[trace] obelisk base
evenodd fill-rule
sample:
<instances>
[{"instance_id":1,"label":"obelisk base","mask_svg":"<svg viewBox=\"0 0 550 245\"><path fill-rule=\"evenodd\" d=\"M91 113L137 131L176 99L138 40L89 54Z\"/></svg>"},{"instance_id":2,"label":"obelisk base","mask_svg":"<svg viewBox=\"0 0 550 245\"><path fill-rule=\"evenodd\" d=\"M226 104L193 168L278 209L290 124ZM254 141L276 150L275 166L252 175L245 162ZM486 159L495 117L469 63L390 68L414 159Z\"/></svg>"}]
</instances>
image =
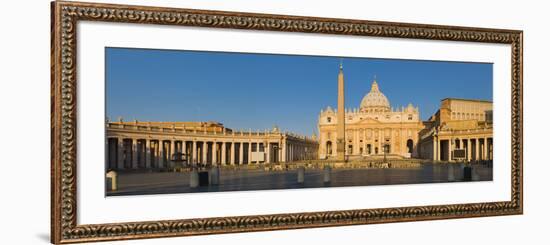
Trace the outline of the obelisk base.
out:
<instances>
[{"instance_id":1,"label":"obelisk base","mask_svg":"<svg viewBox=\"0 0 550 245\"><path fill-rule=\"evenodd\" d=\"M341 161L345 161L345 145L342 139L337 139L337 151L336 160Z\"/></svg>"}]
</instances>

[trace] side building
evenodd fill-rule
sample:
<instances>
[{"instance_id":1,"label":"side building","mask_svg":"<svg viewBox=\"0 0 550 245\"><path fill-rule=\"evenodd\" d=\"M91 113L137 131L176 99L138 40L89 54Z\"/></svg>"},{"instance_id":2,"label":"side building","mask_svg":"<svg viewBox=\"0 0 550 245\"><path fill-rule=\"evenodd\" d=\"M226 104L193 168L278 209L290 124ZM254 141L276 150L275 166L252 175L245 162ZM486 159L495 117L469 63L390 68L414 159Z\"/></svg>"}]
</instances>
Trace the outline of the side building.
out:
<instances>
[{"instance_id":1,"label":"side building","mask_svg":"<svg viewBox=\"0 0 550 245\"><path fill-rule=\"evenodd\" d=\"M419 133L420 141L420 157L437 161L447 161L451 162L462 161L493 160L493 109L491 101L463 99L455 98L447 98L442 100L440 108L428 121L424 122L425 128Z\"/></svg>"},{"instance_id":2,"label":"side building","mask_svg":"<svg viewBox=\"0 0 550 245\"><path fill-rule=\"evenodd\" d=\"M169 167L175 154L185 154L189 162L217 165L235 165L269 163L281 163L313 159L317 158L318 143L316 139L289 133L282 132L277 128L261 131L243 130L237 131L224 127L222 123L212 122L125 122L106 122L106 163L108 169L152 169Z\"/></svg>"}]
</instances>

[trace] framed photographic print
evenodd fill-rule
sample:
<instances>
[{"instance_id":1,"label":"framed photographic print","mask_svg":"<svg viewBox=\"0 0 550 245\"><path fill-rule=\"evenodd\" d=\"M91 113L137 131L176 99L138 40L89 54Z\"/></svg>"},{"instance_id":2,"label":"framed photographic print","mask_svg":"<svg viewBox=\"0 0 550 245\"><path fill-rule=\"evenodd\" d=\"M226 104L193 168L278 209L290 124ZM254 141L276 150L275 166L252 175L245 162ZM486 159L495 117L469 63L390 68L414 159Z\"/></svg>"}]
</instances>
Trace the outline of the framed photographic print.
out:
<instances>
[{"instance_id":1,"label":"framed photographic print","mask_svg":"<svg viewBox=\"0 0 550 245\"><path fill-rule=\"evenodd\" d=\"M510 30L216 11L57 1L52 3L52 154L51 243L68 243L351 225L519 214L523 212L522 179L522 31Z\"/></svg>"}]
</instances>

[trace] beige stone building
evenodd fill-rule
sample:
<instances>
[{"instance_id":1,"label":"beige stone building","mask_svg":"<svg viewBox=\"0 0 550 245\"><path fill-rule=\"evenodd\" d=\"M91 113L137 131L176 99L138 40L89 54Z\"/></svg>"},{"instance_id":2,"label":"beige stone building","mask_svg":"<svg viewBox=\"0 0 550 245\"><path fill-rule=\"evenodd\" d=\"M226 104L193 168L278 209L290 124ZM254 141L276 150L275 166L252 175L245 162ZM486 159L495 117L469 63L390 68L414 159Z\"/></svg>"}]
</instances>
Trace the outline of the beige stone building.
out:
<instances>
[{"instance_id":1,"label":"beige stone building","mask_svg":"<svg viewBox=\"0 0 550 245\"><path fill-rule=\"evenodd\" d=\"M493 160L493 129L492 125L493 117L492 101L462 99L456 98L447 98L442 100L440 108L425 124L425 128L420 133L420 157L434 160L435 161L449 161L454 162L458 161Z\"/></svg>"},{"instance_id":2,"label":"beige stone building","mask_svg":"<svg viewBox=\"0 0 550 245\"><path fill-rule=\"evenodd\" d=\"M419 115L419 109L410 104L406 107L392 108L388 99L381 91L376 79L372 82L370 92L363 97L359 108L347 109L343 108L344 100L344 79L341 65L338 77L338 111L328 107L320 112L318 120L319 136L319 159L338 159L337 141L345 141L344 152L347 159L368 156L383 156L385 151L390 157L418 157L418 134L424 127ZM339 123L343 118L344 124ZM345 135L338 133L345 131Z\"/></svg>"},{"instance_id":3,"label":"beige stone building","mask_svg":"<svg viewBox=\"0 0 550 245\"><path fill-rule=\"evenodd\" d=\"M191 163L200 163L218 165L234 165L268 163L290 162L301 160L317 158L318 143L316 139L283 132L277 128L261 131L243 130L237 131L224 127L221 123L211 122L125 122L121 120L117 122L106 122L106 163L108 169L152 169L169 167L175 154L185 153Z\"/></svg>"}]
</instances>

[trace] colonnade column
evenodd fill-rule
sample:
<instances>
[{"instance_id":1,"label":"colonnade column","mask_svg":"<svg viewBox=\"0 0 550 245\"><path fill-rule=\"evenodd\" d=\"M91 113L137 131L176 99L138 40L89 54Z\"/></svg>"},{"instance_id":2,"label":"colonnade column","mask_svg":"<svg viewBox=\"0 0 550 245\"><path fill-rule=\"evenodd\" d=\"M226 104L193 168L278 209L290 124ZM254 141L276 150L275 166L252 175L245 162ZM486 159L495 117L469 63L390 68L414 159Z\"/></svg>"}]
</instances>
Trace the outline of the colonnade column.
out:
<instances>
[{"instance_id":1,"label":"colonnade column","mask_svg":"<svg viewBox=\"0 0 550 245\"><path fill-rule=\"evenodd\" d=\"M203 140L202 153L202 159L201 159L203 164L206 164L207 162L208 153L207 155L208 149L208 142L204 141Z\"/></svg>"},{"instance_id":2,"label":"colonnade column","mask_svg":"<svg viewBox=\"0 0 550 245\"><path fill-rule=\"evenodd\" d=\"M110 141L108 137L106 137L105 146L104 150L105 149L104 153L105 157L105 169L110 169L111 164L110 157L111 156L110 152L109 143Z\"/></svg>"},{"instance_id":3,"label":"colonnade column","mask_svg":"<svg viewBox=\"0 0 550 245\"><path fill-rule=\"evenodd\" d=\"M437 141L437 153L436 155L437 161L441 161L441 138L440 140L438 136Z\"/></svg>"},{"instance_id":4,"label":"colonnade column","mask_svg":"<svg viewBox=\"0 0 550 245\"><path fill-rule=\"evenodd\" d=\"M466 159L466 160L471 161L472 159L472 140L470 139L466 140L468 141L468 145L467 145L468 147L467 152L468 150L468 155Z\"/></svg>"},{"instance_id":5,"label":"colonnade column","mask_svg":"<svg viewBox=\"0 0 550 245\"><path fill-rule=\"evenodd\" d=\"M291 160L293 163L296 159L296 155L294 154L296 150L296 146L293 144L291 144L290 151L290 157L292 158Z\"/></svg>"},{"instance_id":6,"label":"colonnade column","mask_svg":"<svg viewBox=\"0 0 550 245\"><path fill-rule=\"evenodd\" d=\"M265 161L265 163L271 163L271 149L270 144L271 143L267 142L265 144L264 150L267 151L267 155L266 153L267 159Z\"/></svg>"},{"instance_id":7,"label":"colonnade column","mask_svg":"<svg viewBox=\"0 0 550 245\"><path fill-rule=\"evenodd\" d=\"M284 141L285 140L283 140L280 145L280 149L279 150L281 155L280 156L280 161L283 162L287 162L286 157L286 145ZM336 145L335 143L334 145Z\"/></svg>"},{"instance_id":8,"label":"colonnade column","mask_svg":"<svg viewBox=\"0 0 550 245\"><path fill-rule=\"evenodd\" d=\"M171 158L172 160L172 156L176 153L176 147L175 140L171 140L170 143L170 151L167 155L167 159L168 163L167 165L171 165L172 163ZM173 166L168 166L171 167Z\"/></svg>"},{"instance_id":9,"label":"colonnade column","mask_svg":"<svg viewBox=\"0 0 550 245\"><path fill-rule=\"evenodd\" d=\"M297 161L302 160L303 160L302 147L301 145L297 144L295 148L295 156Z\"/></svg>"},{"instance_id":10,"label":"colonnade column","mask_svg":"<svg viewBox=\"0 0 550 245\"><path fill-rule=\"evenodd\" d=\"M295 148L295 153L294 151L295 159L298 160L296 161L301 160L301 147L300 145L296 145Z\"/></svg>"},{"instance_id":11,"label":"colonnade column","mask_svg":"<svg viewBox=\"0 0 550 245\"><path fill-rule=\"evenodd\" d=\"M250 164L252 163L251 158L252 160L252 144L250 140L248 143L248 157L247 161L249 165Z\"/></svg>"},{"instance_id":12,"label":"colonnade column","mask_svg":"<svg viewBox=\"0 0 550 245\"><path fill-rule=\"evenodd\" d=\"M213 165L217 165L217 142L215 141L213 142L212 143L212 163Z\"/></svg>"},{"instance_id":13,"label":"colonnade column","mask_svg":"<svg viewBox=\"0 0 550 245\"><path fill-rule=\"evenodd\" d=\"M451 159L452 151L452 139L450 139L452 138L448 139L448 150L447 161L449 161L450 162L452 158Z\"/></svg>"},{"instance_id":14,"label":"colonnade column","mask_svg":"<svg viewBox=\"0 0 550 245\"><path fill-rule=\"evenodd\" d=\"M226 157L227 159L226 150L226 142L222 142L221 158L221 164L224 165L226 164Z\"/></svg>"},{"instance_id":15,"label":"colonnade column","mask_svg":"<svg viewBox=\"0 0 550 245\"><path fill-rule=\"evenodd\" d=\"M131 147L130 151L131 161L131 168L133 169L137 169L137 152L138 154L137 147L137 140L133 138L131 140Z\"/></svg>"},{"instance_id":16,"label":"colonnade column","mask_svg":"<svg viewBox=\"0 0 550 245\"><path fill-rule=\"evenodd\" d=\"M475 160L480 160L480 142L478 138L475 138Z\"/></svg>"},{"instance_id":17,"label":"colonnade column","mask_svg":"<svg viewBox=\"0 0 550 245\"><path fill-rule=\"evenodd\" d=\"M243 158L244 149L243 151L244 146L243 142L240 142L239 145L239 163L241 166L244 162L244 156Z\"/></svg>"},{"instance_id":18,"label":"colonnade column","mask_svg":"<svg viewBox=\"0 0 550 245\"><path fill-rule=\"evenodd\" d=\"M171 140L170 143L170 152L168 158L169 159L171 159L171 154L172 156L175 152L176 154L176 147L175 140Z\"/></svg>"},{"instance_id":19,"label":"colonnade column","mask_svg":"<svg viewBox=\"0 0 550 245\"><path fill-rule=\"evenodd\" d=\"M489 148L488 139L486 136L484 139L484 160L488 160L489 158Z\"/></svg>"},{"instance_id":20,"label":"colonnade column","mask_svg":"<svg viewBox=\"0 0 550 245\"><path fill-rule=\"evenodd\" d=\"M479 139L480 142L479 145L480 148L479 151L480 157L479 155L479 160L485 160L485 146L487 143L485 140L485 138L481 139ZM483 140L483 144L481 143Z\"/></svg>"},{"instance_id":21,"label":"colonnade column","mask_svg":"<svg viewBox=\"0 0 550 245\"><path fill-rule=\"evenodd\" d=\"M435 161L439 160L437 158L437 149L438 141L436 137L434 136L432 140L433 144L432 145L433 147L432 152L432 159Z\"/></svg>"},{"instance_id":22,"label":"colonnade column","mask_svg":"<svg viewBox=\"0 0 550 245\"><path fill-rule=\"evenodd\" d=\"M290 160L288 161L293 162L295 160L294 155L294 146L295 148L294 144L289 144L289 152L290 150L289 157Z\"/></svg>"},{"instance_id":23,"label":"colonnade column","mask_svg":"<svg viewBox=\"0 0 550 245\"><path fill-rule=\"evenodd\" d=\"M165 163L164 160L164 142L163 140L159 140L159 166L157 167L162 168L163 168Z\"/></svg>"},{"instance_id":24,"label":"colonnade column","mask_svg":"<svg viewBox=\"0 0 550 245\"><path fill-rule=\"evenodd\" d=\"M182 151L181 153L183 154L187 154L187 148L186 141L184 140L182 140L181 151ZM189 161L189 159L187 155L186 155L187 157L187 161Z\"/></svg>"},{"instance_id":25,"label":"colonnade column","mask_svg":"<svg viewBox=\"0 0 550 245\"><path fill-rule=\"evenodd\" d=\"M262 145L264 146L264 150L263 154L264 152L264 158L265 156L265 148L266 150L265 145L266 144L258 142L257 145L257 149L258 155L261 151L260 150ZM256 163L260 164L258 163L260 163L260 159L257 159Z\"/></svg>"},{"instance_id":26,"label":"colonnade column","mask_svg":"<svg viewBox=\"0 0 550 245\"><path fill-rule=\"evenodd\" d=\"M288 157L288 162L292 162L294 160L293 157L292 150L293 152L293 144L290 144L290 142L287 146L288 150L288 154L287 159Z\"/></svg>"},{"instance_id":27,"label":"colonnade column","mask_svg":"<svg viewBox=\"0 0 550 245\"><path fill-rule=\"evenodd\" d=\"M192 143L192 153L191 151L192 159L192 163L197 163L197 144L195 140L193 140Z\"/></svg>"},{"instance_id":28,"label":"colonnade column","mask_svg":"<svg viewBox=\"0 0 550 245\"><path fill-rule=\"evenodd\" d=\"M285 153L286 157L286 161L289 162L291 161L291 156L290 151L291 145L289 142L286 146Z\"/></svg>"},{"instance_id":29,"label":"colonnade column","mask_svg":"<svg viewBox=\"0 0 550 245\"><path fill-rule=\"evenodd\" d=\"M231 165L235 165L235 142L231 142L230 149L230 163Z\"/></svg>"},{"instance_id":30,"label":"colonnade column","mask_svg":"<svg viewBox=\"0 0 550 245\"><path fill-rule=\"evenodd\" d=\"M151 154L151 140L147 139L145 139L145 167L147 168L151 168Z\"/></svg>"},{"instance_id":31,"label":"colonnade column","mask_svg":"<svg viewBox=\"0 0 550 245\"><path fill-rule=\"evenodd\" d=\"M118 169L123 169L124 167L124 154L123 149L124 145L123 142L123 138L119 137L118 139L117 137L117 145L118 143L117 150L117 163Z\"/></svg>"},{"instance_id":32,"label":"colonnade column","mask_svg":"<svg viewBox=\"0 0 550 245\"><path fill-rule=\"evenodd\" d=\"M295 161L299 160L298 153L297 155L298 151L298 146L294 144L292 146L292 151L293 161Z\"/></svg>"}]
</instances>

